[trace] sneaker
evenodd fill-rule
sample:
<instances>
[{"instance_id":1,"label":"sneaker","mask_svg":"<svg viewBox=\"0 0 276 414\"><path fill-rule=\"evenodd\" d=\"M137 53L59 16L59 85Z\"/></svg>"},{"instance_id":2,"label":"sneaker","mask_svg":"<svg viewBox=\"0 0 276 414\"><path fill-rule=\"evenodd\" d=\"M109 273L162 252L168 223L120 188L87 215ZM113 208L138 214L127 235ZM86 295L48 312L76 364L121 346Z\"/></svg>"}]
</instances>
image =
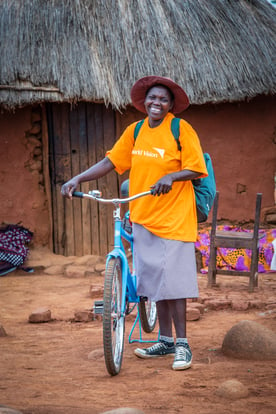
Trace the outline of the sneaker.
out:
<instances>
[{"instance_id":1,"label":"sneaker","mask_svg":"<svg viewBox=\"0 0 276 414\"><path fill-rule=\"evenodd\" d=\"M184 370L190 368L190 367L192 363L192 353L190 348L189 345L184 343L180 345L176 345L175 350L175 358L172 367L175 370Z\"/></svg>"},{"instance_id":2,"label":"sneaker","mask_svg":"<svg viewBox=\"0 0 276 414\"><path fill-rule=\"evenodd\" d=\"M163 342L159 342L155 344L148 348L140 349L142 348L136 348L134 352L137 357L146 359L149 358L153 358L160 357L168 355L174 355L175 351L175 347L173 343L173 345L167 345L167 343Z\"/></svg>"}]
</instances>

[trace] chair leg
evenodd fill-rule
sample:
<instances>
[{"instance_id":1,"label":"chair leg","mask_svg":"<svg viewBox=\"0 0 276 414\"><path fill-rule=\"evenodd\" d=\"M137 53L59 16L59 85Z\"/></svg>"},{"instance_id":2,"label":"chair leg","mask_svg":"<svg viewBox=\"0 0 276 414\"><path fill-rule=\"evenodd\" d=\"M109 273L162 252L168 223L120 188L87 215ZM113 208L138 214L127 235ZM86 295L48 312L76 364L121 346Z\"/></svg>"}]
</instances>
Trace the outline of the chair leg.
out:
<instances>
[{"instance_id":1,"label":"chair leg","mask_svg":"<svg viewBox=\"0 0 276 414\"><path fill-rule=\"evenodd\" d=\"M210 246L210 252L208 268L208 287L214 287L216 284L216 272L217 274L216 268L216 264L217 248L214 246Z\"/></svg>"},{"instance_id":2,"label":"chair leg","mask_svg":"<svg viewBox=\"0 0 276 414\"><path fill-rule=\"evenodd\" d=\"M258 265L259 253L259 249L257 248L253 248L252 251L251 263L250 270L249 290L249 292L253 292L254 291L254 287L257 287L258 285Z\"/></svg>"}]
</instances>

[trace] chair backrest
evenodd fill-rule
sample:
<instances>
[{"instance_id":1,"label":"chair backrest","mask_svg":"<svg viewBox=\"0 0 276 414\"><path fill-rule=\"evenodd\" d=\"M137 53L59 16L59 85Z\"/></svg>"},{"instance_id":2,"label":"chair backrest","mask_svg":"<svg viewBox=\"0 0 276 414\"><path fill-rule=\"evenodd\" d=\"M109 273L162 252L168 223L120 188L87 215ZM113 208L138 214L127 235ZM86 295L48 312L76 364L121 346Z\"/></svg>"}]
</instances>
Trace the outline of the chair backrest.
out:
<instances>
[{"instance_id":1,"label":"chair backrest","mask_svg":"<svg viewBox=\"0 0 276 414\"><path fill-rule=\"evenodd\" d=\"M257 193L256 199L255 218L254 223L253 238L257 240L258 236L260 221L261 206L262 198L262 193ZM211 236L214 236L216 231L217 221L218 205L219 197L219 193L217 190L213 206L212 225L211 232Z\"/></svg>"}]
</instances>

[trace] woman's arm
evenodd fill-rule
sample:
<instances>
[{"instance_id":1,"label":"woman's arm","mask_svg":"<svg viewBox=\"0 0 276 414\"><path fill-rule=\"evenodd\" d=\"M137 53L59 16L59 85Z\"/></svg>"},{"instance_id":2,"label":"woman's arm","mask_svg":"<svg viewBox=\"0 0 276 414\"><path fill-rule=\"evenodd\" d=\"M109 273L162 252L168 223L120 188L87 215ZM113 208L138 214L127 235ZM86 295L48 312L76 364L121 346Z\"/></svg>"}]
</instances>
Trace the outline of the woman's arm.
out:
<instances>
[{"instance_id":1,"label":"woman's arm","mask_svg":"<svg viewBox=\"0 0 276 414\"><path fill-rule=\"evenodd\" d=\"M62 195L68 198L72 198L72 193L75 191L79 184L83 182L95 180L104 176L115 168L112 162L107 157L102 160L83 172L76 176L71 179L62 186L61 191Z\"/></svg>"},{"instance_id":2,"label":"woman's arm","mask_svg":"<svg viewBox=\"0 0 276 414\"><path fill-rule=\"evenodd\" d=\"M187 181L195 179L201 176L203 174L193 171L184 169L180 171L171 173L164 176L160 179L151 187L153 190L153 195L159 195L168 193L172 188L172 186L173 182L178 181Z\"/></svg>"}]
</instances>

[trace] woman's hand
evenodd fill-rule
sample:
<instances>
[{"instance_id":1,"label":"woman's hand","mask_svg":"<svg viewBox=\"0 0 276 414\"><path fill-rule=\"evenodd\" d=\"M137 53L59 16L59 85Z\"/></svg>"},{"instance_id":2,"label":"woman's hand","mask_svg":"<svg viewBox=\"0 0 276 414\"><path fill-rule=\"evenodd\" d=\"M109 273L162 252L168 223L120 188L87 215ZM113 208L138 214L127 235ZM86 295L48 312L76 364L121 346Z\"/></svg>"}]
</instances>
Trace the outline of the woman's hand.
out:
<instances>
[{"instance_id":1,"label":"woman's hand","mask_svg":"<svg viewBox=\"0 0 276 414\"><path fill-rule=\"evenodd\" d=\"M153 195L159 195L168 193L172 189L172 185L176 180L176 182L181 181L187 181L195 179L200 177L201 173L190 170L185 169L180 171L168 174L164 176L160 179L152 186L151 185Z\"/></svg>"},{"instance_id":2,"label":"woman's hand","mask_svg":"<svg viewBox=\"0 0 276 414\"><path fill-rule=\"evenodd\" d=\"M71 199L72 199L72 195L74 191L76 191L77 188L79 184L79 181L77 177L73 177L73 178L69 180L69 181L62 185L61 190L61 194L65 197Z\"/></svg>"},{"instance_id":3,"label":"woman's hand","mask_svg":"<svg viewBox=\"0 0 276 414\"><path fill-rule=\"evenodd\" d=\"M167 194L170 190L171 192L173 182L172 177L171 179L170 175L166 175L159 179L152 187L151 185L152 193L153 195L157 195L159 196L162 194Z\"/></svg>"}]
</instances>

